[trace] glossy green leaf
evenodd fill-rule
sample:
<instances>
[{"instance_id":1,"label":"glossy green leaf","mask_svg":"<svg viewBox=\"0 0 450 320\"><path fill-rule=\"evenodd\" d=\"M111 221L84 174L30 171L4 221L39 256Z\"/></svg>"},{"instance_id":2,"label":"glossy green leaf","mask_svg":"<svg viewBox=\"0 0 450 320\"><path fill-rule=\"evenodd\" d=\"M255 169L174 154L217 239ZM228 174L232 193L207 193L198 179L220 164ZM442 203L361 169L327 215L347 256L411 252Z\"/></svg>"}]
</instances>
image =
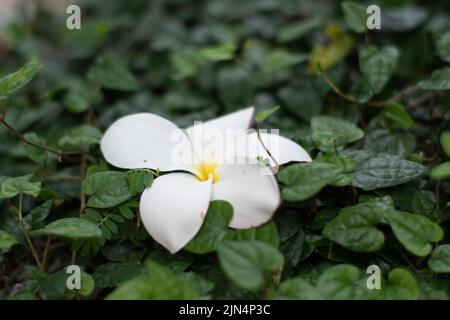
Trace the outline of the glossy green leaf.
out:
<instances>
[{"instance_id":1,"label":"glossy green leaf","mask_svg":"<svg viewBox=\"0 0 450 320\"><path fill-rule=\"evenodd\" d=\"M389 102L384 105L386 111L385 114L386 117L393 122L394 125L404 127L410 127L415 125L415 121L414 121L406 110L404 106L398 103L393 102Z\"/></svg>"},{"instance_id":2,"label":"glossy green leaf","mask_svg":"<svg viewBox=\"0 0 450 320\"><path fill-rule=\"evenodd\" d=\"M10 234L5 231L1 230L0 231L0 254L2 254L10 250L10 249L13 245L17 243L17 240Z\"/></svg>"},{"instance_id":3,"label":"glossy green leaf","mask_svg":"<svg viewBox=\"0 0 450 320\"><path fill-rule=\"evenodd\" d=\"M131 198L134 194L129 186L127 173L115 171L107 171L93 174L87 177L87 178L82 184L82 192L90 196L87 205L91 207L100 208L108 208L119 204Z\"/></svg>"},{"instance_id":4,"label":"glossy green leaf","mask_svg":"<svg viewBox=\"0 0 450 320\"><path fill-rule=\"evenodd\" d=\"M8 97L16 92L32 80L40 70L42 66L37 58L33 58L20 69L16 72L8 75L0 79L0 100Z\"/></svg>"},{"instance_id":5,"label":"glossy green leaf","mask_svg":"<svg viewBox=\"0 0 450 320\"><path fill-rule=\"evenodd\" d=\"M9 198L15 197L21 193L30 195L34 197L38 196L41 190L41 182L32 182L33 178L32 174L27 175L5 179L0 185L0 199Z\"/></svg>"},{"instance_id":6,"label":"glossy green leaf","mask_svg":"<svg viewBox=\"0 0 450 320\"><path fill-rule=\"evenodd\" d=\"M216 200L211 202L202 226L200 230L196 235L184 248L187 251L199 254L203 254L215 251L220 243L224 240L229 239L232 237L231 229L227 228L232 218L233 212L233 207L228 202L220 200Z\"/></svg>"},{"instance_id":7,"label":"glossy green leaf","mask_svg":"<svg viewBox=\"0 0 450 320\"><path fill-rule=\"evenodd\" d=\"M263 283L265 274L272 272L281 267L283 263L283 257L277 249L267 243L252 240L254 241L225 241L220 244L218 250L219 261L222 268L225 273L234 283L240 287L251 290L257 290Z\"/></svg>"},{"instance_id":8,"label":"glossy green leaf","mask_svg":"<svg viewBox=\"0 0 450 320\"><path fill-rule=\"evenodd\" d=\"M48 216L49 215L53 205L53 201L52 200L48 200L40 205L35 207L24 217L23 221L27 229L33 229L42 227L45 220Z\"/></svg>"},{"instance_id":9,"label":"glossy green leaf","mask_svg":"<svg viewBox=\"0 0 450 320\"><path fill-rule=\"evenodd\" d=\"M275 106L275 107L262 111L258 112L255 117L256 124L257 123L261 123L271 116L276 112L277 112L280 107L279 106Z\"/></svg>"},{"instance_id":10,"label":"glossy green leaf","mask_svg":"<svg viewBox=\"0 0 450 320\"><path fill-rule=\"evenodd\" d=\"M81 148L88 145L99 144L102 136L102 134L99 129L93 126L85 124L71 130L66 134L62 136L59 140L59 146L66 148Z\"/></svg>"},{"instance_id":11,"label":"glossy green leaf","mask_svg":"<svg viewBox=\"0 0 450 320\"><path fill-rule=\"evenodd\" d=\"M244 240L242 241L251 240L256 240L264 242L270 244L276 248L278 248L280 241L276 224L272 221L264 224L258 227L253 228L236 230L232 233L231 240L237 240L235 241Z\"/></svg>"},{"instance_id":12,"label":"glossy green leaf","mask_svg":"<svg viewBox=\"0 0 450 320\"><path fill-rule=\"evenodd\" d=\"M414 162L403 159L399 157L385 154L381 154L370 158L359 165L357 167L353 176L353 186L368 190L373 190L402 184L420 177L426 173L427 169L423 166Z\"/></svg>"},{"instance_id":13,"label":"glossy green leaf","mask_svg":"<svg viewBox=\"0 0 450 320\"><path fill-rule=\"evenodd\" d=\"M443 232L440 227L425 217L404 212L398 211L391 211L386 213L387 219L396 237L405 247L410 252L418 256L425 256L429 254L432 248L430 242L440 241L443 236Z\"/></svg>"},{"instance_id":14,"label":"glossy green leaf","mask_svg":"<svg viewBox=\"0 0 450 320\"><path fill-rule=\"evenodd\" d=\"M145 188L147 188L151 186L153 182L154 176L152 172L148 170L132 170L128 172L128 182L132 193L141 193L143 192Z\"/></svg>"},{"instance_id":15,"label":"glossy green leaf","mask_svg":"<svg viewBox=\"0 0 450 320\"><path fill-rule=\"evenodd\" d=\"M415 136L411 134L406 132L395 132L397 131L381 128L369 132L366 136L364 142L364 149L376 153L384 153L398 156L404 158L410 155L414 150L416 145L416 141Z\"/></svg>"},{"instance_id":16,"label":"glossy green leaf","mask_svg":"<svg viewBox=\"0 0 450 320\"><path fill-rule=\"evenodd\" d=\"M418 87L425 90L450 90L450 68L446 67L448 68L444 68L433 71L430 78L427 80L419 82Z\"/></svg>"},{"instance_id":17,"label":"glossy green leaf","mask_svg":"<svg viewBox=\"0 0 450 320\"><path fill-rule=\"evenodd\" d=\"M372 46L364 47L359 51L359 66L364 76L368 82L374 93L379 93L387 83L391 77L397 66L399 55L399 51L394 47L390 46L379 48Z\"/></svg>"},{"instance_id":18,"label":"glossy green leaf","mask_svg":"<svg viewBox=\"0 0 450 320\"><path fill-rule=\"evenodd\" d=\"M143 269L141 263L134 261L129 262L125 262L111 263L100 265L92 275L95 281L96 286L100 288L104 288L113 287L117 286L126 281L136 277L142 273Z\"/></svg>"},{"instance_id":19,"label":"glossy green leaf","mask_svg":"<svg viewBox=\"0 0 450 320\"><path fill-rule=\"evenodd\" d=\"M283 184L282 193L283 198L288 201L299 201L307 199L319 192L327 185L335 182L343 171L341 167L334 164L317 162L294 164L284 169L278 173L278 179Z\"/></svg>"},{"instance_id":20,"label":"glossy green leaf","mask_svg":"<svg viewBox=\"0 0 450 320\"><path fill-rule=\"evenodd\" d=\"M442 148L447 155L448 156L450 157L450 131L446 131L441 134L440 140Z\"/></svg>"},{"instance_id":21,"label":"glossy green leaf","mask_svg":"<svg viewBox=\"0 0 450 320\"><path fill-rule=\"evenodd\" d=\"M449 243L444 245L440 245L434 249L428 262L428 267L435 272L446 273L450 273L450 247Z\"/></svg>"},{"instance_id":22,"label":"glossy green leaf","mask_svg":"<svg viewBox=\"0 0 450 320\"><path fill-rule=\"evenodd\" d=\"M358 252L372 252L380 249L384 242L384 234L376 228L376 225L384 221L384 214L394 210L393 206L381 200L374 200L346 207L341 210L338 216L325 225L323 231L323 235L329 239L351 250Z\"/></svg>"},{"instance_id":23,"label":"glossy green leaf","mask_svg":"<svg viewBox=\"0 0 450 320\"><path fill-rule=\"evenodd\" d=\"M440 164L432 169L430 175L433 179L446 179L450 178L450 160L449 162L445 162L441 164Z\"/></svg>"},{"instance_id":24,"label":"glossy green leaf","mask_svg":"<svg viewBox=\"0 0 450 320\"><path fill-rule=\"evenodd\" d=\"M354 125L344 120L328 116L316 116L311 119L312 139L321 150L331 150L342 147L347 144L354 142L360 139L364 136L364 132Z\"/></svg>"},{"instance_id":25,"label":"glossy green leaf","mask_svg":"<svg viewBox=\"0 0 450 320\"><path fill-rule=\"evenodd\" d=\"M102 236L101 231L97 225L87 220L78 218L64 218L52 222L43 228L31 232L36 235L50 235L59 236L71 239L93 238L97 238Z\"/></svg>"},{"instance_id":26,"label":"glossy green leaf","mask_svg":"<svg viewBox=\"0 0 450 320\"><path fill-rule=\"evenodd\" d=\"M146 275L142 275L127 281L122 284L105 298L109 300L169 300L198 299L198 294L194 288L187 282L177 275L165 267L157 263L147 259L145 266L147 273Z\"/></svg>"}]
</instances>

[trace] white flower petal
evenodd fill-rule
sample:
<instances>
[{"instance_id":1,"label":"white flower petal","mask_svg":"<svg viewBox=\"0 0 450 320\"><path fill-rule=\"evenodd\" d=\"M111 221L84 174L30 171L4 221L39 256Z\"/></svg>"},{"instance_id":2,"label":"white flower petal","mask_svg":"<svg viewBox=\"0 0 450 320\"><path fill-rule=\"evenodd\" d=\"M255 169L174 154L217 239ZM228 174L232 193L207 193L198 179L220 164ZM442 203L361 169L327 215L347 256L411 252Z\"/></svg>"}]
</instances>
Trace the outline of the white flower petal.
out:
<instances>
[{"instance_id":1,"label":"white flower petal","mask_svg":"<svg viewBox=\"0 0 450 320\"><path fill-rule=\"evenodd\" d=\"M227 201L232 204L234 211L233 217L230 223L230 227L241 229L249 228L258 226L270 220L279 205L281 201L279 188L276 179L268 168L258 164L248 164L249 159L234 159L234 164L228 164L220 165L217 169L219 173L219 180L213 185L212 196L212 200L218 199Z\"/></svg>"},{"instance_id":2,"label":"white flower petal","mask_svg":"<svg viewBox=\"0 0 450 320\"><path fill-rule=\"evenodd\" d=\"M181 170L192 171L192 167L186 164L190 161L182 158L182 156L190 158L193 154L189 139L184 132L171 122L159 116L149 113L139 113L120 118L109 127L105 133L101 141L101 150L106 160L111 164L117 167L129 169L142 168L147 168L158 169L162 171Z\"/></svg>"},{"instance_id":3,"label":"white flower petal","mask_svg":"<svg viewBox=\"0 0 450 320\"><path fill-rule=\"evenodd\" d=\"M226 130L229 129L239 129L246 130L252 126L254 116L255 112L255 107L249 107L211 120L200 123L206 128L213 128ZM196 124L187 128L188 134L196 127Z\"/></svg>"},{"instance_id":4,"label":"white flower petal","mask_svg":"<svg viewBox=\"0 0 450 320\"><path fill-rule=\"evenodd\" d=\"M210 201L212 180L204 181L200 181L196 177L186 173L173 173L161 176L155 179L151 187L144 190L140 202L140 213L141 219L145 227L152 237L159 243L168 249L171 253L175 253L186 245L196 234L200 229L206 214Z\"/></svg>"},{"instance_id":5,"label":"white flower petal","mask_svg":"<svg viewBox=\"0 0 450 320\"><path fill-rule=\"evenodd\" d=\"M231 143L238 138L247 134L247 129L252 125L255 109L254 107L250 107L206 122L200 122L186 129L186 131L190 138L197 155L204 160L212 160L216 162L220 162L224 159L226 148L225 150L226 145Z\"/></svg>"},{"instance_id":6,"label":"white flower petal","mask_svg":"<svg viewBox=\"0 0 450 320\"><path fill-rule=\"evenodd\" d=\"M308 153L298 144L291 140L279 135L260 132L260 136L264 146L268 149L279 165L281 165L292 161L297 162L311 162L312 160ZM270 161L271 167L276 165L267 152L259 140L256 132L253 132L247 135L237 138L235 142L227 147L226 158L239 157L247 157L253 160L259 156Z\"/></svg>"}]
</instances>

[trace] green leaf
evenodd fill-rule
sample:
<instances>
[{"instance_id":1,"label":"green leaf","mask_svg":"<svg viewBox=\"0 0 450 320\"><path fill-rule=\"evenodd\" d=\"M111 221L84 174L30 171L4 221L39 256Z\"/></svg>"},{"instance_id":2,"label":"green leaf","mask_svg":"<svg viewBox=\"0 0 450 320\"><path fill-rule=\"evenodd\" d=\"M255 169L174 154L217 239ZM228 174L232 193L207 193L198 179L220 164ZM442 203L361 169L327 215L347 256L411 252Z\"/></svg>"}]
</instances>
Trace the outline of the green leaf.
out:
<instances>
[{"instance_id":1,"label":"green leaf","mask_svg":"<svg viewBox=\"0 0 450 320\"><path fill-rule=\"evenodd\" d=\"M139 88L137 81L133 75L128 69L124 61L124 58L114 53L107 53L100 57L94 65L90 69L87 76L89 81L93 83L109 89L112 89L124 91L135 91Z\"/></svg>"},{"instance_id":2,"label":"green leaf","mask_svg":"<svg viewBox=\"0 0 450 320\"><path fill-rule=\"evenodd\" d=\"M415 122L408 113L403 105L393 102L387 102L384 107L386 111L385 114L386 117L393 122L394 125L402 127L411 127L415 125Z\"/></svg>"},{"instance_id":3,"label":"green leaf","mask_svg":"<svg viewBox=\"0 0 450 320\"><path fill-rule=\"evenodd\" d=\"M32 80L42 67L41 63L36 59L38 58L33 58L19 70L0 79L0 100L4 99L8 97L16 92Z\"/></svg>"},{"instance_id":4,"label":"green leaf","mask_svg":"<svg viewBox=\"0 0 450 320\"><path fill-rule=\"evenodd\" d=\"M446 179L450 178L450 161L440 164L432 169L430 174L431 178L436 179Z\"/></svg>"},{"instance_id":5,"label":"green leaf","mask_svg":"<svg viewBox=\"0 0 450 320\"><path fill-rule=\"evenodd\" d=\"M59 140L59 145L64 148L80 148L86 146L95 144L99 144L102 136L102 134L99 129L90 125L85 124L71 130L66 134L62 136Z\"/></svg>"},{"instance_id":6,"label":"green leaf","mask_svg":"<svg viewBox=\"0 0 450 320\"><path fill-rule=\"evenodd\" d=\"M122 216L126 219L130 220L134 218L134 214L131 208L125 204L119 206L119 211Z\"/></svg>"},{"instance_id":7,"label":"green leaf","mask_svg":"<svg viewBox=\"0 0 450 320\"><path fill-rule=\"evenodd\" d=\"M115 171L107 171L105 172L101 172L90 175L82 184L82 192L91 196L87 203L88 206L98 208L107 208L115 206L131 198L134 194L129 186L127 173Z\"/></svg>"},{"instance_id":8,"label":"green leaf","mask_svg":"<svg viewBox=\"0 0 450 320\"><path fill-rule=\"evenodd\" d=\"M5 231L1 230L0 231L0 255L9 251L11 247L17 243L17 240L10 234Z\"/></svg>"},{"instance_id":9,"label":"green leaf","mask_svg":"<svg viewBox=\"0 0 450 320\"><path fill-rule=\"evenodd\" d=\"M343 171L343 169L338 165L313 161L309 163L301 163L292 165L282 170L278 174L278 178L281 183L284 184L282 191L283 198L288 201L299 201L307 199L318 193L321 190L327 185L336 181Z\"/></svg>"},{"instance_id":10,"label":"green leaf","mask_svg":"<svg viewBox=\"0 0 450 320\"><path fill-rule=\"evenodd\" d=\"M322 154L315 159L314 162L322 162L326 163L333 164L341 168L342 173L337 176L334 181L330 183L330 185L340 187L338 186L343 186L351 184L352 179L352 174L351 174L354 170L356 166L356 162L352 158L345 156L339 156L333 152L328 154Z\"/></svg>"},{"instance_id":11,"label":"green leaf","mask_svg":"<svg viewBox=\"0 0 450 320\"><path fill-rule=\"evenodd\" d=\"M276 248L278 248L280 241L276 224L272 221L264 224L258 227L246 229L234 230L234 231L230 240L256 240L264 242L270 244Z\"/></svg>"},{"instance_id":12,"label":"green leaf","mask_svg":"<svg viewBox=\"0 0 450 320\"><path fill-rule=\"evenodd\" d=\"M390 46L379 48L372 46L364 47L359 51L359 66L364 76L375 94L380 92L387 83L395 70L397 66L399 55L398 49Z\"/></svg>"},{"instance_id":13,"label":"green leaf","mask_svg":"<svg viewBox=\"0 0 450 320\"><path fill-rule=\"evenodd\" d=\"M385 212L394 210L393 206L383 200L374 200L372 201L364 202L353 206L349 206L342 209L337 217L327 223L323 231L323 235L329 239L340 244L341 246L357 252L372 252L380 249L384 242L384 236L382 232L376 228L377 224L383 221Z\"/></svg>"},{"instance_id":14,"label":"green leaf","mask_svg":"<svg viewBox=\"0 0 450 320\"><path fill-rule=\"evenodd\" d=\"M322 21L320 18L314 17L290 24L279 31L277 35L277 40L281 42L288 42L299 39L318 28L322 25Z\"/></svg>"},{"instance_id":15,"label":"green leaf","mask_svg":"<svg viewBox=\"0 0 450 320\"><path fill-rule=\"evenodd\" d=\"M33 174L29 174L27 175L5 179L0 185L0 199L11 198L21 193L30 195L34 197L38 196L41 190L41 182L30 182L33 178Z\"/></svg>"},{"instance_id":16,"label":"green leaf","mask_svg":"<svg viewBox=\"0 0 450 320\"><path fill-rule=\"evenodd\" d=\"M400 268L394 268L389 274L387 284L385 284L381 291L381 298L388 300L414 300L418 299L419 293L419 289L416 281L414 277L407 270Z\"/></svg>"},{"instance_id":17,"label":"green leaf","mask_svg":"<svg viewBox=\"0 0 450 320\"><path fill-rule=\"evenodd\" d=\"M387 281L381 278L381 288L372 290L368 289L367 284L368 275L354 266L346 264L341 264L329 268L318 277L315 286L309 280L302 277L293 278L283 282L280 286L280 293L282 298L300 299L329 300L372 300L377 299L400 300L413 300L418 298L419 292L417 283L414 277L406 270L399 268L392 269L389 275Z\"/></svg>"},{"instance_id":18,"label":"green leaf","mask_svg":"<svg viewBox=\"0 0 450 320\"><path fill-rule=\"evenodd\" d=\"M250 290L255 290L262 286L265 274L274 271L283 265L283 256L276 248L266 243L259 241L223 241L218 248L218 255L220 264L226 275L238 286Z\"/></svg>"},{"instance_id":19,"label":"green leaf","mask_svg":"<svg viewBox=\"0 0 450 320\"><path fill-rule=\"evenodd\" d=\"M274 114L280 107L281 106L275 106L275 107L262 111L258 112L255 117L256 124L257 123L261 123Z\"/></svg>"},{"instance_id":20,"label":"green leaf","mask_svg":"<svg viewBox=\"0 0 450 320\"><path fill-rule=\"evenodd\" d=\"M436 42L436 50L438 54L441 59L447 62L450 62L450 33L449 29L438 36Z\"/></svg>"},{"instance_id":21,"label":"green leaf","mask_svg":"<svg viewBox=\"0 0 450 320\"><path fill-rule=\"evenodd\" d=\"M149 170L132 170L127 173L128 177L128 181L130 188L131 192L137 194L137 193L141 193L145 190L144 189L149 187L152 185L154 177L152 172Z\"/></svg>"},{"instance_id":22,"label":"green leaf","mask_svg":"<svg viewBox=\"0 0 450 320\"><path fill-rule=\"evenodd\" d=\"M200 231L196 235L184 248L187 251L199 254L203 254L216 251L218 246L223 240L230 239L232 235L228 225L232 219L233 211L232 205L225 201L219 200L215 200L210 203L207 213Z\"/></svg>"},{"instance_id":23,"label":"green leaf","mask_svg":"<svg viewBox=\"0 0 450 320\"><path fill-rule=\"evenodd\" d=\"M323 150L333 150L334 147L339 148L349 143L351 143L363 138L364 132L354 125L341 119L328 116L314 116L311 120L312 139L319 148Z\"/></svg>"},{"instance_id":24,"label":"green leaf","mask_svg":"<svg viewBox=\"0 0 450 320\"><path fill-rule=\"evenodd\" d=\"M444 233L440 227L425 217L404 212L398 211L390 211L386 213L387 219L396 237L408 251L418 256L427 256L431 251L431 246L429 242L441 241Z\"/></svg>"},{"instance_id":25,"label":"green leaf","mask_svg":"<svg viewBox=\"0 0 450 320\"><path fill-rule=\"evenodd\" d=\"M306 61L308 57L306 54L298 54L290 52L284 49L275 49L277 50L270 51L264 58L261 63L260 69L263 74L270 74L275 72L292 66L299 63Z\"/></svg>"},{"instance_id":26,"label":"green leaf","mask_svg":"<svg viewBox=\"0 0 450 320\"><path fill-rule=\"evenodd\" d=\"M317 300L321 299L321 295L311 282L301 277L292 278L288 279L282 283L280 285L276 294L276 298L283 299L311 300Z\"/></svg>"},{"instance_id":27,"label":"green leaf","mask_svg":"<svg viewBox=\"0 0 450 320\"><path fill-rule=\"evenodd\" d=\"M95 283L93 277L89 274L83 271L81 272L80 285L80 289L77 289L77 292L82 296L88 297L93 291L95 287Z\"/></svg>"},{"instance_id":28,"label":"green leaf","mask_svg":"<svg viewBox=\"0 0 450 320\"><path fill-rule=\"evenodd\" d=\"M39 228L43 226L43 223L50 213L50 212L52 208L53 202L52 200L49 200L34 208L24 217L23 221L27 229L32 229Z\"/></svg>"},{"instance_id":29,"label":"green leaf","mask_svg":"<svg viewBox=\"0 0 450 320\"><path fill-rule=\"evenodd\" d=\"M69 86L63 97L62 103L67 109L73 113L81 113L94 106L100 102L103 98L101 93L97 90L93 89L89 87L81 81L72 81Z\"/></svg>"},{"instance_id":30,"label":"green leaf","mask_svg":"<svg viewBox=\"0 0 450 320\"><path fill-rule=\"evenodd\" d=\"M38 230L32 231L32 234L39 235L52 235L64 237L71 239L94 238L102 237L102 233L97 225L87 220L78 218L64 218L52 222L43 228Z\"/></svg>"},{"instance_id":31,"label":"green leaf","mask_svg":"<svg viewBox=\"0 0 450 320\"><path fill-rule=\"evenodd\" d=\"M136 261L129 262L109 263L100 265L92 275L95 281L96 286L100 288L106 288L118 286L122 283L138 276L142 273L143 269L141 263Z\"/></svg>"},{"instance_id":32,"label":"green leaf","mask_svg":"<svg viewBox=\"0 0 450 320\"><path fill-rule=\"evenodd\" d=\"M344 17L347 24L351 30L357 33L364 33L366 29L366 21L368 17L365 6L356 3L350 2L341 2L341 6L344 13Z\"/></svg>"},{"instance_id":33,"label":"green leaf","mask_svg":"<svg viewBox=\"0 0 450 320\"><path fill-rule=\"evenodd\" d=\"M70 299L74 297L76 293L78 293L83 296L89 296L94 289L94 281L91 275L90 275L84 271L81 271L80 276L80 289L74 289L70 290L67 286L67 281L71 274L66 272L66 269L64 269L47 276L43 280L40 285L40 294L46 299L54 300L65 299Z\"/></svg>"},{"instance_id":34,"label":"green leaf","mask_svg":"<svg viewBox=\"0 0 450 320\"><path fill-rule=\"evenodd\" d=\"M369 158L357 167L353 176L353 186L368 190L373 190L402 184L420 177L427 172L426 167L411 161L406 160L399 157L385 154L380 154L376 156Z\"/></svg>"},{"instance_id":35,"label":"green leaf","mask_svg":"<svg viewBox=\"0 0 450 320\"><path fill-rule=\"evenodd\" d=\"M439 215L436 209L436 202L435 195L432 191L423 190L422 191L418 191L414 193L412 205L414 213L426 217L435 222L439 222Z\"/></svg>"},{"instance_id":36,"label":"green leaf","mask_svg":"<svg viewBox=\"0 0 450 320\"><path fill-rule=\"evenodd\" d=\"M430 79L428 80L423 81L419 82L417 86L422 89L427 90L450 90L450 68L446 67L447 68L442 68L434 71L431 75Z\"/></svg>"},{"instance_id":37,"label":"green leaf","mask_svg":"<svg viewBox=\"0 0 450 320\"><path fill-rule=\"evenodd\" d=\"M189 48L180 50L174 51L171 55L170 59L174 70L173 78L176 80L180 80L196 75L199 69L205 61L205 57L198 52L197 50Z\"/></svg>"},{"instance_id":38,"label":"green leaf","mask_svg":"<svg viewBox=\"0 0 450 320\"><path fill-rule=\"evenodd\" d=\"M414 135L406 132L398 132L388 129L381 128L370 131L366 136L364 142L364 149L376 153L384 153L398 156L404 158L410 155L414 150L416 145L416 141Z\"/></svg>"},{"instance_id":39,"label":"green leaf","mask_svg":"<svg viewBox=\"0 0 450 320\"><path fill-rule=\"evenodd\" d=\"M444 244L446 245L441 245L434 249L428 262L428 267L435 272L444 273L450 273L450 244Z\"/></svg>"},{"instance_id":40,"label":"green leaf","mask_svg":"<svg viewBox=\"0 0 450 320\"><path fill-rule=\"evenodd\" d=\"M127 281L114 290L114 291L105 298L109 300L151 300L155 299L162 300L198 299L198 294L195 289L190 286L187 282L165 267L157 263L150 260L146 260L145 264L147 275L143 275Z\"/></svg>"},{"instance_id":41,"label":"green leaf","mask_svg":"<svg viewBox=\"0 0 450 320\"><path fill-rule=\"evenodd\" d=\"M206 59L214 61L221 61L233 59L235 50L236 50L236 46L232 43L226 43L219 46L206 48L203 48L200 52Z\"/></svg>"},{"instance_id":42,"label":"green leaf","mask_svg":"<svg viewBox=\"0 0 450 320\"><path fill-rule=\"evenodd\" d=\"M25 150L28 157L33 161L37 163L41 163L45 160L47 156L47 152L41 148L39 148L29 144L23 144L23 146ZM46 141L42 138L39 137L36 133L32 132L33 133L27 133L23 135L26 140L39 145L41 146L45 146L46 145Z\"/></svg>"},{"instance_id":43,"label":"green leaf","mask_svg":"<svg viewBox=\"0 0 450 320\"><path fill-rule=\"evenodd\" d=\"M195 272L184 272L178 275L188 283L201 295L205 295L212 290L215 286L214 282L210 281L202 276Z\"/></svg>"},{"instance_id":44,"label":"green leaf","mask_svg":"<svg viewBox=\"0 0 450 320\"><path fill-rule=\"evenodd\" d=\"M440 140L442 148L446 154L446 155L450 157L450 131L446 131L441 134Z\"/></svg>"}]
</instances>

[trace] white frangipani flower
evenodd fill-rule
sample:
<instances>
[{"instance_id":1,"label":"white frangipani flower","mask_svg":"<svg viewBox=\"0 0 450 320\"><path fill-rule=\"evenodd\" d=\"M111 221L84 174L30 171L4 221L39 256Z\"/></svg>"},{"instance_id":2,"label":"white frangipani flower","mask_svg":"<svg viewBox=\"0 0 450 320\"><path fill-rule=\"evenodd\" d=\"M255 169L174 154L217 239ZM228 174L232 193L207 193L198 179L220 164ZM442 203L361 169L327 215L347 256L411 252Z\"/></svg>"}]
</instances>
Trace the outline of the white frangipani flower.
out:
<instances>
[{"instance_id":1,"label":"white frangipani flower","mask_svg":"<svg viewBox=\"0 0 450 320\"><path fill-rule=\"evenodd\" d=\"M173 253L183 248L199 231L204 220L210 201L218 199L227 201L234 207L234 214L229 226L233 228L244 229L258 226L270 220L281 201L280 193L277 182L270 169L254 160L258 155L268 160L269 156L259 140L256 133L247 134L247 129L251 126L255 109L251 107L181 130L173 123L154 114L142 113L126 116L118 120L107 129L101 141L101 149L106 161L117 167L127 169L148 168L163 171L182 171L163 175L156 178L151 186L142 193L140 203L140 216L145 227L154 239ZM303 148L291 140L276 135L261 133L261 139L270 151L272 146L278 146L278 152L270 152L279 164L295 161L310 162L311 158ZM214 133L223 133L221 138L196 134L212 128ZM179 155L184 156L184 161L180 161Z\"/></svg>"}]
</instances>

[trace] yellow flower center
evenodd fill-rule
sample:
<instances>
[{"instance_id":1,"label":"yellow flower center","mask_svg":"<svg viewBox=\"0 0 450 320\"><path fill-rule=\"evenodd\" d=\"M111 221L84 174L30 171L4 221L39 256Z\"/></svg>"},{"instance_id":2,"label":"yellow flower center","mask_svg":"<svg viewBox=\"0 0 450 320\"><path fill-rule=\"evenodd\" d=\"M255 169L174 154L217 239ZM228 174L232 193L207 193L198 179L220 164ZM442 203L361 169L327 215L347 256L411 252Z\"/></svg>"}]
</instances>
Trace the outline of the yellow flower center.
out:
<instances>
[{"instance_id":1,"label":"yellow flower center","mask_svg":"<svg viewBox=\"0 0 450 320\"><path fill-rule=\"evenodd\" d=\"M198 171L198 176L201 181L205 181L209 180L210 175L212 175L214 184L219 178L219 173L217 169L218 164L215 162L203 162L201 163L196 165L197 173Z\"/></svg>"}]
</instances>

